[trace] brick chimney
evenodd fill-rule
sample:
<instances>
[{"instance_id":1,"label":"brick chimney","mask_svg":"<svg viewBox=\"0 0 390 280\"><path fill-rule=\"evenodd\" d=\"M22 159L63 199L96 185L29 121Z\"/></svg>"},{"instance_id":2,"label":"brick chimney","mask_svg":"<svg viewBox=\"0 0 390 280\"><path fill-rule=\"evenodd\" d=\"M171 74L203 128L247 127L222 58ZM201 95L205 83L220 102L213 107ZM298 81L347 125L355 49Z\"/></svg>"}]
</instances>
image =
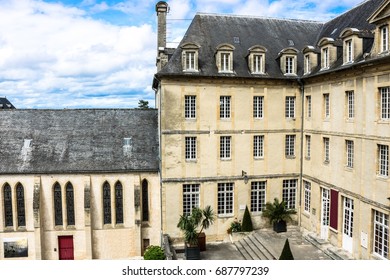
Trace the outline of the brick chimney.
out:
<instances>
[{"instance_id":1,"label":"brick chimney","mask_svg":"<svg viewBox=\"0 0 390 280\"><path fill-rule=\"evenodd\" d=\"M168 60L168 56L165 52L166 46L166 42L167 24L166 22L167 14L169 10L168 4L164 1L161 1L156 4L156 10L158 19L157 42L157 59L156 63L157 67L157 71L160 71L162 67L166 64Z\"/></svg>"}]
</instances>

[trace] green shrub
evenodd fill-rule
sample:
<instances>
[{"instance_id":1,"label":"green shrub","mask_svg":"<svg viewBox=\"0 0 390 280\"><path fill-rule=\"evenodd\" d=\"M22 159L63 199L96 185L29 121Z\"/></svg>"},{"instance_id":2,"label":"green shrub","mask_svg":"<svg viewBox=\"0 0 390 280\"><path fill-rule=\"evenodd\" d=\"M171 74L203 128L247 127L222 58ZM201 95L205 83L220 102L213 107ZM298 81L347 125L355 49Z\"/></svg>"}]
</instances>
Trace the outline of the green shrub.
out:
<instances>
[{"instance_id":1,"label":"green shrub","mask_svg":"<svg viewBox=\"0 0 390 280\"><path fill-rule=\"evenodd\" d=\"M154 246L152 245L146 248L144 255L144 260L163 260L165 259L165 255L163 249L159 246Z\"/></svg>"},{"instance_id":2,"label":"green shrub","mask_svg":"<svg viewBox=\"0 0 390 280\"><path fill-rule=\"evenodd\" d=\"M253 226L250 213L247 206L246 207L243 218L242 225L241 227L243 232L249 232L253 231Z\"/></svg>"},{"instance_id":3,"label":"green shrub","mask_svg":"<svg viewBox=\"0 0 390 280\"><path fill-rule=\"evenodd\" d=\"M281 254L279 258L279 260L294 260L294 258L290 248L288 239L287 238Z\"/></svg>"},{"instance_id":4,"label":"green shrub","mask_svg":"<svg viewBox=\"0 0 390 280\"><path fill-rule=\"evenodd\" d=\"M228 228L228 232L229 234L233 232L241 232L241 224L237 221L233 221L231 224L229 230Z\"/></svg>"}]
</instances>

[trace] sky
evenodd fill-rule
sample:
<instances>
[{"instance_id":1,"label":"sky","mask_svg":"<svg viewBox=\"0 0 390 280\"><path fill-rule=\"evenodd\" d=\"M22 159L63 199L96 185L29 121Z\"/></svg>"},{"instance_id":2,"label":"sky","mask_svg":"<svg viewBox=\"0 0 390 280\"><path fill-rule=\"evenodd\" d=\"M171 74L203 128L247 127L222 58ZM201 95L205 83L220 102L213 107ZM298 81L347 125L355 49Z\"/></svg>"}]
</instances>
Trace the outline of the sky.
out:
<instances>
[{"instance_id":1,"label":"sky","mask_svg":"<svg viewBox=\"0 0 390 280\"><path fill-rule=\"evenodd\" d=\"M156 55L157 45L155 4L158 0L105 0L0 0L0 97L7 97L17 109L124 108L137 108L139 100L146 100L153 108L155 95L152 86L153 75L156 71ZM177 46L196 12L246 15L315 20L324 22L359 4L363 0L304 0L300 1L282 0L173 0L167 1L169 5L167 40L170 47Z\"/></svg>"}]
</instances>

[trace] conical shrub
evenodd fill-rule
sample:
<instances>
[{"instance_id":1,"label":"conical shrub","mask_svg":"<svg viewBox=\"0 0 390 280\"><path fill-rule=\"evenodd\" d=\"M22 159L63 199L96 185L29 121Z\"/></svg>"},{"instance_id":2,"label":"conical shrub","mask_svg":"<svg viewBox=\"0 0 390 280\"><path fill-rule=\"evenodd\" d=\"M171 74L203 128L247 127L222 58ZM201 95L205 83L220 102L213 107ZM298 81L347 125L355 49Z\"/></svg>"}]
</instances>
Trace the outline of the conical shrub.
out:
<instances>
[{"instance_id":1,"label":"conical shrub","mask_svg":"<svg viewBox=\"0 0 390 280\"><path fill-rule=\"evenodd\" d=\"M279 258L279 260L294 260L294 258L290 248L288 239L287 238L281 254Z\"/></svg>"},{"instance_id":2,"label":"conical shrub","mask_svg":"<svg viewBox=\"0 0 390 280\"><path fill-rule=\"evenodd\" d=\"M250 213L247 206L246 207L243 218L241 230L244 232L249 232L253 231L253 226Z\"/></svg>"}]
</instances>

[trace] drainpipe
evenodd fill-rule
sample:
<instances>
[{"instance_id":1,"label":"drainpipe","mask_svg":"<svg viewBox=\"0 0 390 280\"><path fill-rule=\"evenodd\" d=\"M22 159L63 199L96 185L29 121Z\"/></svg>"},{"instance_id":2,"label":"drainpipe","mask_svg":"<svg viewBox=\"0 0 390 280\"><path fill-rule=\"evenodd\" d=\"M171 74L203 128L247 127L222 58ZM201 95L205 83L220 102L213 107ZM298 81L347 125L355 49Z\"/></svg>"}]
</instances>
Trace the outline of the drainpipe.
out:
<instances>
[{"instance_id":1,"label":"drainpipe","mask_svg":"<svg viewBox=\"0 0 390 280\"><path fill-rule=\"evenodd\" d=\"M298 226L301 227L301 208L303 184L303 163L304 151L303 153L304 145L304 82L299 78L298 77L297 81L300 86L301 98L301 123L300 134L301 138L300 145L300 161L299 182L299 195L298 214Z\"/></svg>"}]
</instances>

